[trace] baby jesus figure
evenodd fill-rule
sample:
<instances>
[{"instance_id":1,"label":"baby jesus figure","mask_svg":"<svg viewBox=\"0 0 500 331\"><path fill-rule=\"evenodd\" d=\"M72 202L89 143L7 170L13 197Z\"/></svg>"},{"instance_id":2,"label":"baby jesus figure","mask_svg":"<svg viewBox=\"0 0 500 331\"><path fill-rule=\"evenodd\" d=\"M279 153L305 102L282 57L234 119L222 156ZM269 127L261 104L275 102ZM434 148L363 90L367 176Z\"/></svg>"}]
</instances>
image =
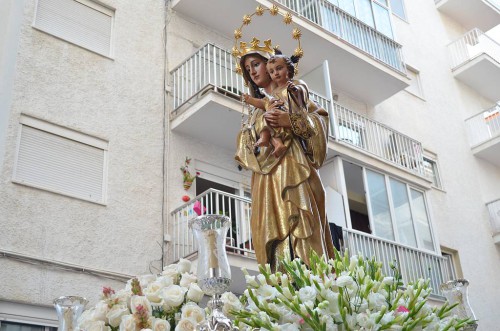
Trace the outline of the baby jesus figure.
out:
<instances>
[{"instance_id":1,"label":"baby jesus figure","mask_svg":"<svg viewBox=\"0 0 500 331\"><path fill-rule=\"evenodd\" d=\"M251 105L264 111L269 110L272 102L278 100L283 105L278 108L284 111L291 109L290 98L301 109L305 107L305 101L307 98L308 91L304 84L297 85L292 81L295 71L293 60L298 61L298 58L294 59L283 55L277 50L275 55L270 57L266 66L267 71L273 81L277 86L271 94L261 99L253 97L247 94L243 94L244 101ZM291 130L282 128L274 129L268 125L263 128L259 134L259 138L255 144L256 147L269 147L270 143L273 147L273 156L280 157L286 152L287 148L283 141L292 134Z\"/></svg>"}]
</instances>

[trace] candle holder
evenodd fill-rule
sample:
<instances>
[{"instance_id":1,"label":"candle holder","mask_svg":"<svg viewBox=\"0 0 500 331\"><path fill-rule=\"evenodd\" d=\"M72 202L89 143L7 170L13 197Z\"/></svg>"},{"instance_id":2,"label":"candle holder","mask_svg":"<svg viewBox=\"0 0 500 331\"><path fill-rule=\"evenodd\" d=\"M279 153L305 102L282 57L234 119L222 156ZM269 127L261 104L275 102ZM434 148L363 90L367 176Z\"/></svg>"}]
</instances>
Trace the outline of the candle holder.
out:
<instances>
[{"instance_id":1,"label":"candle holder","mask_svg":"<svg viewBox=\"0 0 500 331\"><path fill-rule=\"evenodd\" d=\"M238 330L232 326L231 320L224 315L222 311L223 304L220 299L220 295L229 290L231 282L231 275L230 268L225 248L227 233L231 224L229 217L222 215L203 215L190 220L188 225L193 231L199 245L197 271L198 283L203 292L207 295L213 296L207 305L211 311L206 320L197 326L197 331L227 331Z\"/></svg>"},{"instance_id":2,"label":"candle holder","mask_svg":"<svg viewBox=\"0 0 500 331\"><path fill-rule=\"evenodd\" d=\"M447 282L440 285L440 289L450 304L459 303L454 309L453 307L452 313L457 315L459 319L471 318L472 320L476 320L475 315L472 310L468 300L468 288L469 282L465 279L457 279L455 280L451 280ZM478 326L476 322L472 324L465 325L463 331L471 331L476 330Z\"/></svg>"},{"instance_id":3,"label":"candle holder","mask_svg":"<svg viewBox=\"0 0 500 331\"><path fill-rule=\"evenodd\" d=\"M63 296L58 298L53 301L58 317L59 323L58 331L72 331L76 330L77 325L77 321L84 309L89 300L79 296Z\"/></svg>"}]
</instances>

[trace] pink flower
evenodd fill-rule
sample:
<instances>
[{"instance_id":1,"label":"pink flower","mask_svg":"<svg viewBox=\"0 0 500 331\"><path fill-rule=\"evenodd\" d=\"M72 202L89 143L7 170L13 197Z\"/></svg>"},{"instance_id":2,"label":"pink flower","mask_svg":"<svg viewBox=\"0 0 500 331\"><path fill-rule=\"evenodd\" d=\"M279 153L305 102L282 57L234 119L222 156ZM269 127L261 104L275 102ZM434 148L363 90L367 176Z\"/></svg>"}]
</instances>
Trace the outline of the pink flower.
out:
<instances>
[{"instance_id":1,"label":"pink flower","mask_svg":"<svg viewBox=\"0 0 500 331\"><path fill-rule=\"evenodd\" d=\"M305 323L305 320L302 318L297 322L301 325Z\"/></svg>"},{"instance_id":2,"label":"pink flower","mask_svg":"<svg viewBox=\"0 0 500 331\"><path fill-rule=\"evenodd\" d=\"M402 313L409 312L409 311L406 307L401 305L401 307L400 305L397 309L397 312Z\"/></svg>"},{"instance_id":3,"label":"pink flower","mask_svg":"<svg viewBox=\"0 0 500 331\"><path fill-rule=\"evenodd\" d=\"M102 292L104 297L109 297L113 294L115 294L115 291L110 287L103 287L103 288Z\"/></svg>"}]
</instances>

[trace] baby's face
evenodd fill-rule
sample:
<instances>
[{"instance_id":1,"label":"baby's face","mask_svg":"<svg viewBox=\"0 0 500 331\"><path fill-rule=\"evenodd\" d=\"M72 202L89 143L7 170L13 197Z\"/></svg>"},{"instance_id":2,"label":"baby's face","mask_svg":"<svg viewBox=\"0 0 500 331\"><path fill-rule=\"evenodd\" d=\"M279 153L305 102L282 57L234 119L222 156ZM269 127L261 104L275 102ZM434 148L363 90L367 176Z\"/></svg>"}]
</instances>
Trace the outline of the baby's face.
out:
<instances>
[{"instance_id":1,"label":"baby's face","mask_svg":"<svg viewBox=\"0 0 500 331\"><path fill-rule=\"evenodd\" d=\"M279 87L280 86L285 85L288 81L289 80L288 75L288 69L285 62L283 58L277 58L271 62L270 60L267 64L267 70L271 77L273 81L277 83Z\"/></svg>"}]
</instances>

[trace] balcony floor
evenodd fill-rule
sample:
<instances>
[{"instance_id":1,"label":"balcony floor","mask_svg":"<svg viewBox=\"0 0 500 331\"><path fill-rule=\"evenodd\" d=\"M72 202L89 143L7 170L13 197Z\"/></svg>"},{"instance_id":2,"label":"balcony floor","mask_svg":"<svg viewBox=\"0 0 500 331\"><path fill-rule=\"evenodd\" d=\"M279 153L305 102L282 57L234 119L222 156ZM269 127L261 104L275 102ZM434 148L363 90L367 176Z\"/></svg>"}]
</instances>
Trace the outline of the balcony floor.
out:
<instances>
[{"instance_id":1,"label":"balcony floor","mask_svg":"<svg viewBox=\"0 0 500 331\"><path fill-rule=\"evenodd\" d=\"M483 53L455 68L453 70L455 77L477 91L484 96L494 102L500 100L500 63L487 54Z\"/></svg>"},{"instance_id":2,"label":"balcony floor","mask_svg":"<svg viewBox=\"0 0 500 331\"><path fill-rule=\"evenodd\" d=\"M171 130L177 133L181 133L223 148L234 150L236 145L236 138L241 126L241 103L233 98L219 93L212 90L204 90L197 95L188 103L178 108L171 121Z\"/></svg>"},{"instance_id":3,"label":"balcony floor","mask_svg":"<svg viewBox=\"0 0 500 331\"><path fill-rule=\"evenodd\" d=\"M472 151L474 155L483 159L484 159L500 168L500 135L499 135L479 145L472 148Z\"/></svg>"},{"instance_id":4,"label":"balcony floor","mask_svg":"<svg viewBox=\"0 0 500 331\"><path fill-rule=\"evenodd\" d=\"M441 12L459 22L467 29L478 28L483 31L487 31L497 25L500 21L500 14L499 10L494 8L494 6L483 0L441 0L437 5L437 9Z\"/></svg>"},{"instance_id":5,"label":"balcony floor","mask_svg":"<svg viewBox=\"0 0 500 331\"><path fill-rule=\"evenodd\" d=\"M294 16L294 22L299 25L302 32L301 45L305 53L299 65L299 75L307 73L314 69L326 59L329 63L331 81L332 87L336 90L345 91L357 99L373 105L380 103L409 85L409 79L402 73L352 45L336 37L326 30L304 19L298 19ZM175 0L172 6L174 10L206 26L232 38L233 31L241 25L243 15L253 13L258 3L269 8L274 2L266 0L239 0L236 7L233 0L202 1L196 0ZM292 53L297 46L297 42L291 38L291 27L280 23L280 19L272 17L267 13L261 17L254 16L254 23L244 27L242 41L250 41L253 36L263 39L272 36L274 46L278 44L285 54ZM224 19L212 19L225 12Z\"/></svg>"}]
</instances>

